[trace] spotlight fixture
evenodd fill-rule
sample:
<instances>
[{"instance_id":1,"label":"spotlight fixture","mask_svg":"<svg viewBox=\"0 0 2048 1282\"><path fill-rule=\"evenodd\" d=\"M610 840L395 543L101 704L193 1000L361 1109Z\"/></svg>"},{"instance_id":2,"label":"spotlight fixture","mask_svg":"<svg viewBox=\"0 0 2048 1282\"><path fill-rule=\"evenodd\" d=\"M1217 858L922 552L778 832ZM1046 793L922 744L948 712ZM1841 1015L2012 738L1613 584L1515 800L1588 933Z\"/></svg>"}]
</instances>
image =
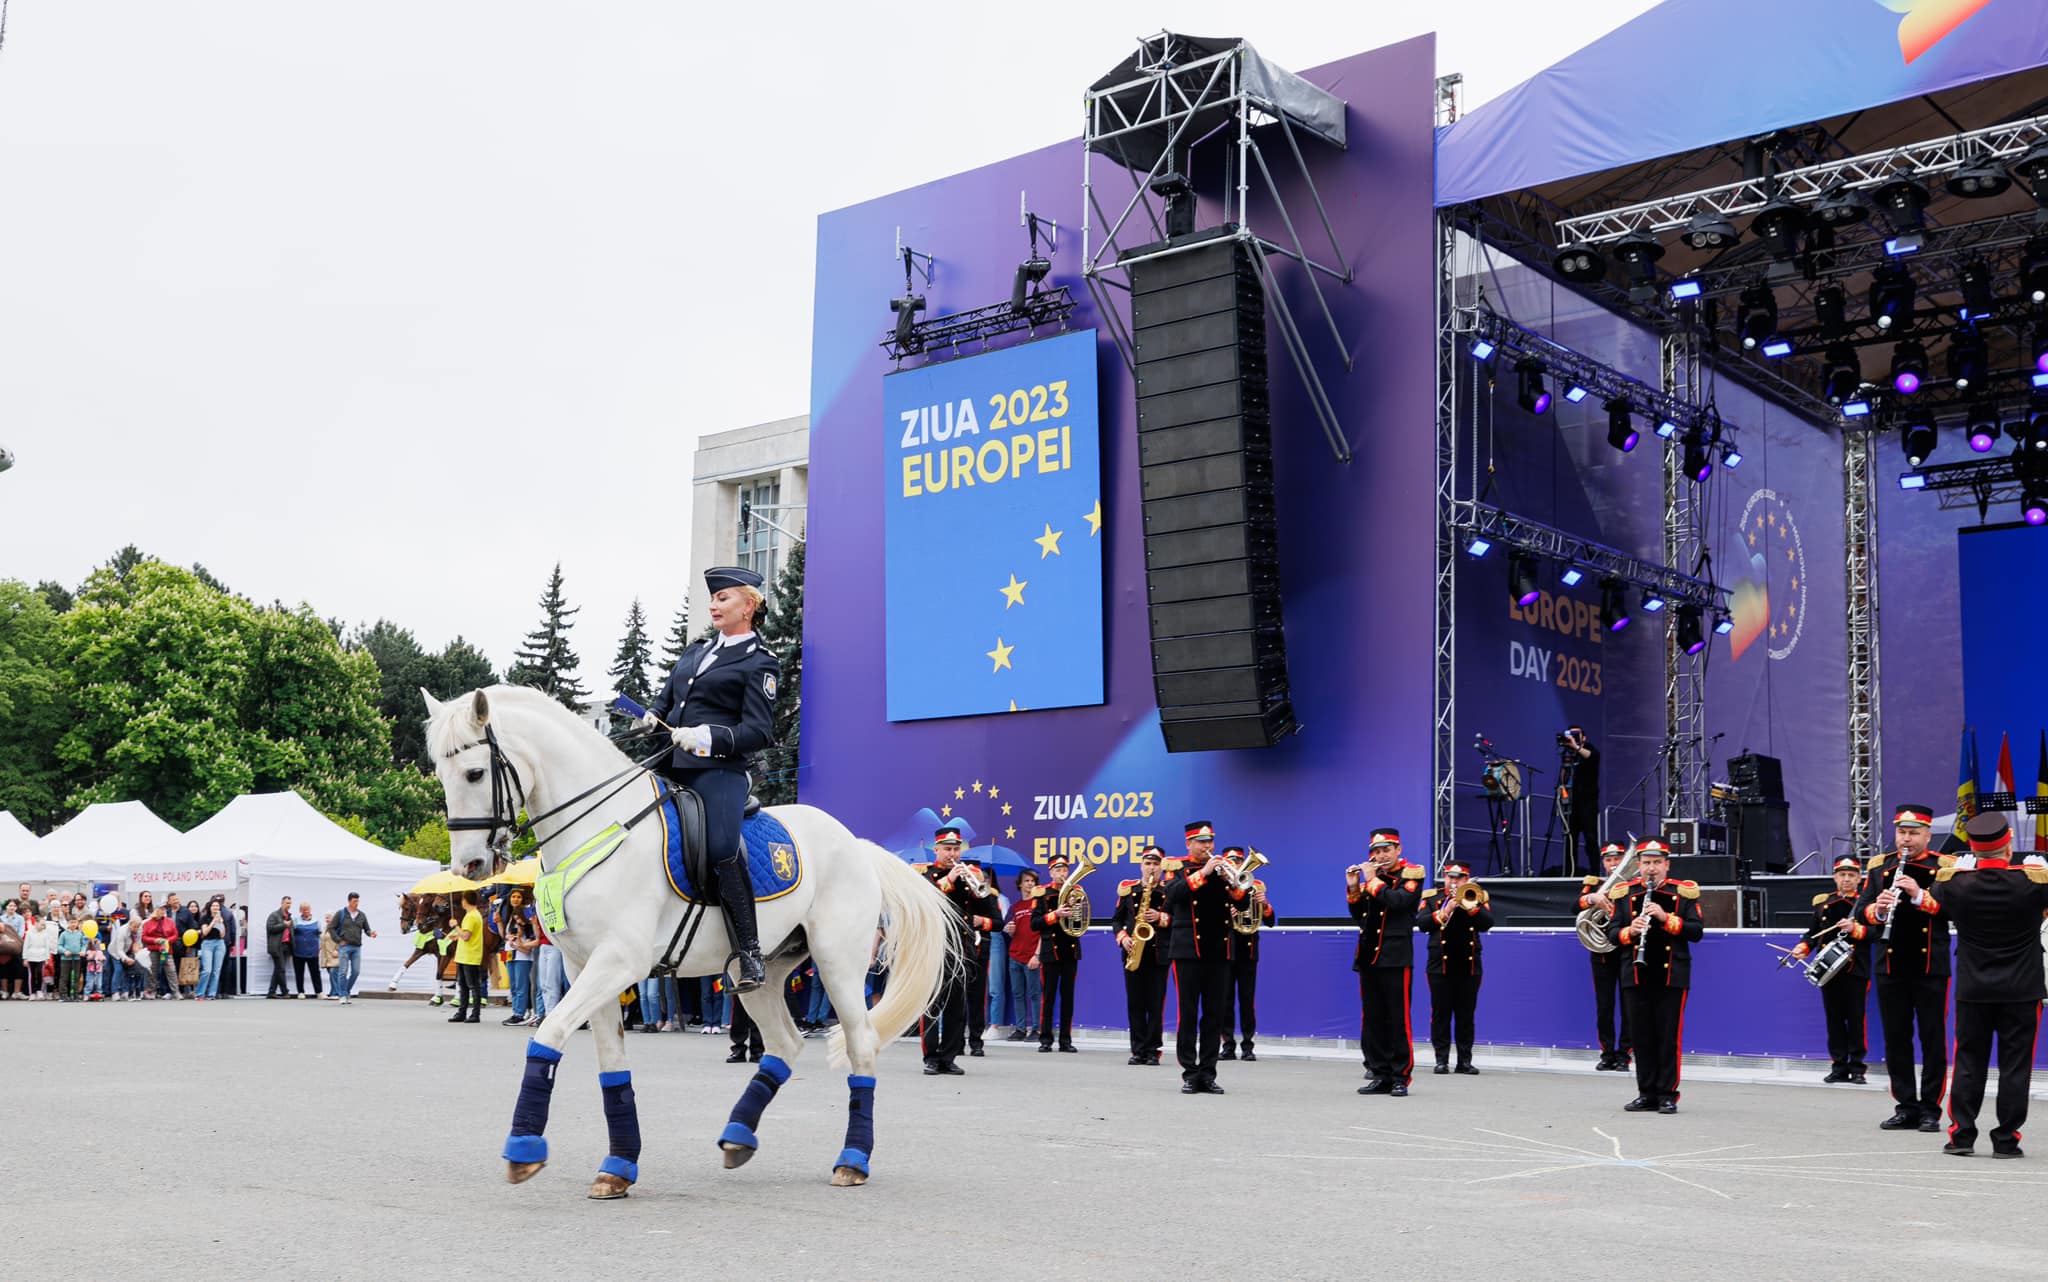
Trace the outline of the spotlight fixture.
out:
<instances>
[{"instance_id":1,"label":"spotlight fixture","mask_svg":"<svg viewBox=\"0 0 2048 1282\"><path fill-rule=\"evenodd\" d=\"M1733 621L1730 615L1718 612L1714 628L1715 633L1719 635L1727 635L1733 632Z\"/></svg>"},{"instance_id":2,"label":"spotlight fixture","mask_svg":"<svg viewBox=\"0 0 2048 1282\"><path fill-rule=\"evenodd\" d=\"M1967 325L1992 317L1995 305L1995 297L1990 269L1981 259L1971 259L1963 265L1958 274L1958 287L1963 299L1958 318Z\"/></svg>"},{"instance_id":3,"label":"spotlight fixture","mask_svg":"<svg viewBox=\"0 0 2048 1282\"><path fill-rule=\"evenodd\" d=\"M1541 595L1538 564L1534 557L1522 552L1510 552L1508 566L1511 593L1518 606L1526 607L1535 603Z\"/></svg>"},{"instance_id":4,"label":"spotlight fixture","mask_svg":"<svg viewBox=\"0 0 2048 1282\"><path fill-rule=\"evenodd\" d=\"M2007 173L1988 157L1973 162L1954 172L1946 179L1947 194L1968 199L1989 199L2003 194L2011 185L2011 180Z\"/></svg>"},{"instance_id":5,"label":"spotlight fixture","mask_svg":"<svg viewBox=\"0 0 2048 1282\"><path fill-rule=\"evenodd\" d=\"M1475 337L1471 343L1470 354L1475 361L1484 362L1490 360L1498 350L1496 344L1484 338Z\"/></svg>"},{"instance_id":6,"label":"spotlight fixture","mask_svg":"<svg viewBox=\"0 0 2048 1282\"><path fill-rule=\"evenodd\" d=\"M1754 350L1776 336L1778 323L1778 309L1773 292L1765 286L1753 285L1741 291L1738 330L1741 343L1745 349Z\"/></svg>"},{"instance_id":7,"label":"spotlight fixture","mask_svg":"<svg viewBox=\"0 0 2048 1282\"><path fill-rule=\"evenodd\" d=\"M1996 405L1990 402L1980 401L1969 405L1966 423L1967 442L1973 452L1984 453L1992 449L1999 435L1999 417Z\"/></svg>"},{"instance_id":8,"label":"spotlight fixture","mask_svg":"<svg viewBox=\"0 0 2048 1282\"><path fill-rule=\"evenodd\" d=\"M1948 375L1959 391L1966 391L1985 379L1987 366L1987 344L1984 335L1978 331L1959 331L1952 338L1946 357L1946 367Z\"/></svg>"},{"instance_id":9,"label":"spotlight fixture","mask_svg":"<svg viewBox=\"0 0 2048 1282\"><path fill-rule=\"evenodd\" d=\"M1938 443L1938 437L1930 415L1923 410L1909 419L1902 433L1904 451L1910 466L1919 467L1934 453Z\"/></svg>"},{"instance_id":10,"label":"spotlight fixture","mask_svg":"<svg viewBox=\"0 0 2048 1282\"><path fill-rule=\"evenodd\" d=\"M1647 589L1642 592L1642 607L1646 613L1660 613L1665 609L1667 602L1661 597Z\"/></svg>"},{"instance_id":11,"label":"spotlight fixture","mask_svg":"<svg viewBox=\"0 0 2048 1282\"><path fill-rule=\"evenodd\" d=\"M1820 338L1830 342L1845 336L1848 332L1846 291L1838 284L1827 284L1817 290L1814 296L1814 307Z\"/></svg>"},{"instance_id":12,"label":"spotlight fixture","mask_svg":"<svg viewBox=\"0 0 2048 1282\"><path fill-rule=\"evenodd\" d=\"M1674 632L1676 644L1686 656L1698 654L1705 646L1705 638L1701 622L1701 611L1698 605L1688 603L1678 607L1675 616Z\"/></svg>"},{"instance_id":13,"label":"spotlight fixture","mask_svg":"<svg viewBox=\"0 0 2048 1282\"><path fill-rule=\"evenodd\" d=\"M1564 396L1568 403L1577 404L1583 402L1590 394L1589 389L1575 382L1566 381Z\"/></svg>"},{"instance_id":14,"label":"spotlight fixture","mask_svg":"<svg viewBox=\"0 0 2048 1282\"><path fill-rule=\"evenodd\" d=\"M1584 572L1575 566L1567 565L1560 577L1561 583L1567 587L1577 586L1585 577Z\"/></svg>"},{"instance_id":15,"label":"spotlight fixture","mask_svg":"<svg viewBox=\"0 0 2048 1282\"><path fill-rule=\"evenodd\" d=\"M1687 277L1675 280L1669 290L1673 302L1681 302L1698 299L1703 291L1703 282L1696 278Z\"/></svg>"},{"instance_id":16,"label":"spotlight fixture","mask_svg":"<svg viewBox=\"0 0 2048 1282\"><path fill-rule=\"evenodd\" d=\"M1731 442L1723 446L1722 461L1723 466L1731 470L1738 468L1745 457L1738 447Z\"/></svg>"},{"instance_id":17,"label":"spotlight fixture","mask_svg":"<svg viewBox=\"0 0 2048 1282\"><path fill-rule=\"evenodd\" d=\"M1624 629L1630 622L1626 590L1621 580L1607 577L1601 583L1600 623L1608 633L1617 633Z\"/></svg>"},{"instance_id":18,"label":"spotlight fixture","mask_svg":"<svg viewBox=\"0 0 2048 1282\"><path fill-rule=\"evenodd\" d=\"M1633 293L1640 292L1645 299L1652 297L1658 270L1657 264L1666 252L1662 244L1654 237L1638 231L1612 242L1613 252L1624 268L1631 283Z\"/></svg>"},{"instance_id":19,"label":"spotlight fixture","mask_svg":"<svg viewBox=\"0 0 2048 1282\"><path fill-rule=\"evenodd\" d=\"M1750 231L1762 243L1773 260L1779 262L1790 262L1798 255L1800 233L1806 222L1804 211L1797 205L1780 197L1774 197L1755 215L1750 224Z\"/></svg>"},{"instance_id":20,"label":"spotlight fixture","mask_svg":"<svg viewBox=\"0 0 2048 1282\"><path fill-rule=\"evenodd\" d=\"M1467 554L1474 559L1480 559L1486 556L1493 546L1491 542L1483 536L1474 535L1467 545L1466 550Z\"/></svg>"},{"instance_id":21,"label":"spotlight fixture","mask_svg":"<svg viewBox=\"0 0 2048 1282\"><path fill-rule=\"evenodd\" d=\"M1682 469L1684 475L1695 483L1703 483L1713 471L1713 465L1704 433L1697 428L1688 433L1683 443Z\"/></svg>"},{"instance_id":22,"label":"spotlight fixture","mask_svg":"<svg viewBox=\"0 0 2048 1282\"><path fill-rule=\"evenodd\" d=\"M1518 382L1518 402L1525 411L1539 416L1548 412L1552 403L1552 396L1544 387L1541 363L1525 358L1515 366Z\"/></svg>"},{"instance_id":23,"label":"spotlight fixture","mask_svg":"<svg viewBox=\"0 0 2048 1282\"><path fill-rule=\"evenodd\" d=\"M1855 348L1845 343L1836 343L1827 348L1824 355L1824 374L1825 394L1830 403L1839 406L1848 402L1855 397L1862 384L1860 362Z\"/></svg>"},{"instance_id":24,"label":"spotlight fixture","mask_svg":"<svg viewBox=\"0 0 2048 1282\"><path fill-rule=\"evenodd\" d=\"M2024 247L2021 268L2021 288L2026 300L2037 305L2048 301L2048 234L2031 237Z\"/></svg>"},{"instance_id":25,"label":"spotlight fixture","mask_svg":"<svg viewBox=\"0 0 2048 1282\"><path fill-rule=\"evenodd\" d=\"M1794 351L1793 343L1781 337L1774 337L1764 343L1760 349L1761 353L1767 358L1776 359L1790 355Z\"/></svg>"},{"instance_id":26,"label":"spotlight fixture","mask_svg":"<svg viewBox=\"0 0 2048 1282\"><path fill-rule=\"evenodd\" d=\"M1907 473L1901 475L1898 479L1899 488L1903 491L1925 490L1927 479L1925 475L1918 473Z\"/></svg>"},{"instance_id":27,"label":"spotlight fixture","mask_svg":"<svg viewBox=\"0 0 2048 1282\"><path fill-rule=\"evenodd\" d=\"M1906 339L1895 345L1891 366L1892 389L1902 395L1911 395L1919 391L1927 376L1928 362L1925 346L1915 339Z\"/></svg>"},{"instance_id":28,"label":"spotlight fixture","mask_svg":"<svg viewBox=\"0 0 2048 1282\"><path fill-rule=\"evenodd\" d=\"M1660 418L1655 429L1655 433L1659 438L1667 440L1671 439L1677 434L1678 424L1669 418Z\"/></svg>"},{"instance_id":29,"label":"spotlight fixture","mask_svg":"<svg viewBox=\"0 0 2048 1282\"><path fill-rule=\"evenodd\" d=\"M1901 236L1922 230L1924 210L1929 202L1929 192L1924 182L1909 174L1898 174L1876 188L1873 195L1895 233Z\"/></svg>"},{"instance_id":30,"label":"spotlight fixture","mask_svg":"<svg viewBox=\"0 0 2048 1282\"><path fill-rule=\"evenodd\" d=\"M1740 232L1726 216L1710 210L1703 210L1691 217L1680 238L1691 248L1701 251L1712 251L1724 249L1733 245L1740 239Z\"/></svg>"},{"instance_id":31,"label":"spotlight fixture","mask_svg":"<svg viewBox=\"0 0 2048 1282\"><path fill-rule=\"evenodd\" d=\"M1837 187L1825 193L1814 207L1813 217L1820 226L1840 227L1861 222L1869 217L1869 207L1858 192L1852 189Z\"/></svg>"},{"instance_id":32,"label":"spotlight fixture","mask_svg":"<svg viewBox=\"0 0 2048 1282\"><path fill-rule=\"evenodd\" d=\"M1607 440L1611 447L1624 454L1630 452L1640 440L1640 434L1633 425L1629 401L1617 398L1606 401L1604 407L1608 417Z\"/></svg>"},{"instance_id":33,"label":"spotlight fixture","mask_svg":"<svg viewBox=\"0 0 2048 1282\"><path fill-rule=\"evenodd\" d=\"M2048 487L2039 482L2028 482L2022 487L2022 520L2028 525L2038 527L2048 523Z\"/></svg>"},{"instance_id":34,"label":"spotlight fixture","mask_svg":"<svg viewBox=\"0 0 2048 1282\"><path fill-rule=\"evenodd\" d=\"M1872 275L1869 294L1869 305L1872 321L1880 330L1889 330L1910 314L1916 291L1916 285L1909 271L1899 264L1888 264L1875 270Z\"/></svg>"},{"instance_id":35,"label":"spotlight fixture","mask_svg":"<svg viewBox=\"0 0 2048 1282\"><path fill-rule=\"evenodd\" d=\"M2032 456L2048 456L2048 408L2037 408L2029 411L2024 418L2007 424L2006 431L2016 439L2016 453L2022 453Z\"/></svg>"},{"instance_id":36,"label":"spotlight fixture","mask_svg":"<svg viewBox=\"0 0 2048 1282\"><path fill-rule=\"evenodd\" d=\"M2012 166L2012 173L2029 185L2037 201L2048 204L2048 143L2040 143L2027 152Z\"/></svg>"},{"instance_id":37,"label":"spotlight fixture","mask_svg":"<svg viewBox=\"0 0 2048 1282\"><path fill-rule=\"evenodd\" d=\"M1604 256L1596 249L1583 243L1575 243L1559 251L1553 260L1553 265L1559 276L1569 282L1596 282L1605 278L1608 271L1608 264Z\"/></svg>"},{"instance_id":38,"label":"spotlight fixture","mask_svg":"<svg viewBox=\"0 0 2048 1282\"><path fill-rule=\"evenodd\" d=\"M2032 344L2033 368L2036 373L2048 373L2048 322L2044 322L2036 328Z\"/></svg>"},{"instance_id":39,"label":"spotlight fixture","mask_svg":"<svg viewBox=\"0 0 2048 1282\"><path fill-rule=\"evenodd\" d=\"M1018 266L1014 277L1011 304L1012 310L1020 313L1025 310L1028 295L1036 289L1049 273L1051 266L1049 260L1035 254Z\"/></svg>"},{"instance_id":40,"label":"spotlight fixture","mask_svg":"<svg viewBox=\"0 0 2048 1282\"><path fill-rule=\"evenodd\" d=\"M913 342L913 332L917 324L917 314L926 308L926 300L922 295L909 294L903 297L890 300L889 307L896 316L894 336L897 347L911 353L921 348Z\"/></svg>"}]
</instances>

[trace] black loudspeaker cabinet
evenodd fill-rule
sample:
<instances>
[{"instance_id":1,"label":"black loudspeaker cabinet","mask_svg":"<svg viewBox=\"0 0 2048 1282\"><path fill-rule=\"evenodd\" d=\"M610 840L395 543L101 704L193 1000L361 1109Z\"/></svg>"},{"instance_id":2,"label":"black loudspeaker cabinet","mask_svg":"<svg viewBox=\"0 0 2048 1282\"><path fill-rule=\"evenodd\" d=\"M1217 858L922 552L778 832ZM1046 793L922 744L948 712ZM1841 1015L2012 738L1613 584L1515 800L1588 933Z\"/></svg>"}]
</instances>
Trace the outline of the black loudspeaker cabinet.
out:
<instances>
[{"instance_id":1,"label":"black loudspeaker cabinet","mask_svg":"<svg viewBox=\"0 0 2048 1282\"><path fill-rule=\"evenodd\" d=\"M1755 801L1742 803L1736 807L1731 833L1734 854L1754 871L1768 873L1785 873L1792 864L1792 851L1789 836L1789 805L1782 801Z\"/></svg>"},{"instance_id":2,"label":"black loudspeaker cabinet","mask_svg":"<svg viewBox=\"0 0 2048 1282\"><path fill-rule=\"evenodd\" d=\"M1172 752L1267 747L1296 729L1287 680L1275 519L1263 293L1255 270L1240 241L1221 239L1130 266L1144 541L1155 691L1167 749Z\"/></svg>"},{"instance_id":3,"label":"black loudspeaker cabinet","mask_svg":"<svg viewBox=\"0 0 2048 1282\"><path fill-rule=\"evenodd\" d=\"M1727 855L1702 855L1682 856L1674 854L1670 860L1670 876L1674 879L1691 881L1702 886L1732 886L1743 880L1735 858Z\"/></svg>"},{"instance_id":4,"label":"black loudspeaker cabinet","mask_svg":"<svg viewBox=\"0 0 2048 1282\"><path fill-rule=\"evenodd\" d=\"M1743 801L1785 801L1785 796L1781 761L1774 757L1752 753L1746 753L1728 761L1729 780Z\"/></svg>"}]
</instances>

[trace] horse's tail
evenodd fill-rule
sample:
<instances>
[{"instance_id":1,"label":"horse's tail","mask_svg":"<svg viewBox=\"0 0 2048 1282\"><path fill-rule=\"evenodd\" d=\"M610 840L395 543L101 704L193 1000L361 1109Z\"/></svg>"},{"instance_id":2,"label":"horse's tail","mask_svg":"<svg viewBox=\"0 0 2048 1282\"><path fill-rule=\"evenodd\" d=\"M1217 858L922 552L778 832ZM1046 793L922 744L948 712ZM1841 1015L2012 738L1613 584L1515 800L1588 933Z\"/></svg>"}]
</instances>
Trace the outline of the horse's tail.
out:
<instances>
[{"instance_id":1,"label":"horse's tail","mask_svg":"<svg viewBox=\"0 0 2048 1282\"><path fill-rule=\"evenodd\" d=\"M888 969L888 984L881 999L868 1013L881 1046L889 1045L925 1012L947 969L964 965L958 913L944 896L899 857L872 842L856 839L855 848L870 861L881 887L884 918L884 937L878 961ZM835 1068L848 1065L843 1030L835 1026L828 1039L828 1060Z\"/></svg>"}]
</instances>

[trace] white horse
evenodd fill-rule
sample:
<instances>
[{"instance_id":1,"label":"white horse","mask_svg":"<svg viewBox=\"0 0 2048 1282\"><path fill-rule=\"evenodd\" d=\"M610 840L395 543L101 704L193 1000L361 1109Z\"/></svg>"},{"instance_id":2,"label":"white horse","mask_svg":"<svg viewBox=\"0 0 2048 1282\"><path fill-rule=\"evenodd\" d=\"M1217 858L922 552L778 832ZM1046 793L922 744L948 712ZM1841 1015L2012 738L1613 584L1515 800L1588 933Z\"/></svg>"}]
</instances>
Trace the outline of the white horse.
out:
<instances>
[{"instance_id":1,"label":"white horse","mask_svg":"<svg viewBox=\"0 0 2048 1282\"><path fill-rule=\"evenodd\" d=\"M782 998L783 982L808 952L840 1020L829 1042L830 1063L849 1066L850 1116L832 1181L838 1187L866 1183L873 1140L874 1065L879 1047L899 1036L926 1009L946 967L961 965L957 915L948 902L900 858L852 833L821 809L799 805L772 809L801 853L803 876L793 891L759 905L759 931L767 961L767 983L739 999L761 1030L766 1053L719 1139L727 1169L744 1164L759 1146L755 1128L804 1044ZM552 936L574 971L574 984L527 1044L526 1073L504 1154L512 1184L530 1179L546 1162L545 1126L556 1066L571 1033L588 1020L597 1053L611 1148L588 1194L595 1199L621 1198L636 1179L640 1142L618 996L657 966L689 907L667 884L660 822L634 825L622 846L576 881L565 902L568 926ZM655 794L646 777L598 787L633 766L607 739L547 695L521 687L494 686L443 704L427 693L427 738L445 794L453 831L450 869L475 877L489 874L510 834L518 794L528 815L540 816L594 788L557 818L541 822L543 869L551 870L590 838L644 810ZM732 951L721 912L704 912L676 970L678 976L720 975ZM866 1004L864 981L884 923L880 955L891 971L886 993L871 1011Z\"/></svg>"}]
</instances>

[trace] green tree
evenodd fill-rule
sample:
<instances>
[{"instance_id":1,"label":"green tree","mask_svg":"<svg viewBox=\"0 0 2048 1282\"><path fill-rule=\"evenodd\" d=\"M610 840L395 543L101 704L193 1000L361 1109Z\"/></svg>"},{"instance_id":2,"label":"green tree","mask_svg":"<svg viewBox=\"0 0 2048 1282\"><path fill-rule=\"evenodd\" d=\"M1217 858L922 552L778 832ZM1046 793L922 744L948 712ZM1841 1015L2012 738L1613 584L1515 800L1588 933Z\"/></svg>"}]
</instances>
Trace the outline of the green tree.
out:
<instances>
[{"instance_id":1,"label":"green tree","mask_svg":"<svg viewBox=\"0 0 2048 1282\"><path fill-rule=\"evenodd\" d=\"M774 711L775 746L768 756L770 768L756 790L766 804L791 804L798 798L797 774L801 721L803 646L803 609L806 544L800 539L794 545L779 576L760 628L764 643L777 654L781 665Z\"/></svg>"},{"instance_id":2,"label":"green tree","mask_svg":"<svg viewBox=\"0 0 2048 1282\"><path fill-rule=\"evenodd\" d=\"M65 676L60 659L62 639L58 613L49 600L49 583L33 589L16 580L0 580L0 809L9 811L26 826L45 831L65 817L63 771L55 750L69 716Z\"/></svg>"},{"instance_id":3,"label":"green tree","mask_svg":"<svg viewBox=\"0 0 2048 1282\"><path fill-rule=\"evenodd\" d=\"M74 594L67 588L51 580L44 580L36 585L35 591L47 602L51 610L57 614L61 614L70 609L75 600Z\"/></svg>"},{"instance_id":4,"label":"green tree","mask_svg":"<svg viewBox=\"0 0 2048 1282\"><path fill-rule=\"evenodd\" d=\"M626 629L608 674L612 679L615 692L644 706L653 698L654 690L650 682L648 666L652 659L652 646L646 631L646 617L637 596L633 601L625 622Z\"/></svg>"},{"instance_id":5,"label":"green tree","mask_svg":"<svg viewBox=\"0 0 2048 1282\"><path fill-rule=\"evenodd\" d=\"M445 820L438 816L427 821L398 847L398 852L407 856L436 862L446 865L450 857L450 839Z\"/></svg>"},{"instance_id":6,"label":"green tree","mask_svg":"<svg viewBox=\"0 0 2048 1282\"><path fill-rule=\"evenodd\" d=\"M672 670L684 651L692 644L688 631L689 601L686 594L673 619L670 630L664 640L661 663L664 670Z\"/></svg>"},{"instance_id":7,"label":"green tree","mask_svg":"<svg viewBox=\"0 0 2048 1282\"><path fill-rule=\"evenodd\" d=\"M360 816L350 815L346 816L330 814L325 817L352 835L365 840L374 840L365 822Z\"/></svg>"},{"instance_id":8,"label":"green tree","mask_svg":"<svg viewBox=\"0 0 2048 1282\"><path fill-rule=\"evenodd\" d=\"M581 662L568 644L568 634L580 609L566 605L560 562L555 565L539 603L542 611L541 625L526 637L524 646L516 652L515 663L507 675L508 682L541 690L574 711L588 698L588 693L574 675Z\"/></svg>"}]
</instances>

